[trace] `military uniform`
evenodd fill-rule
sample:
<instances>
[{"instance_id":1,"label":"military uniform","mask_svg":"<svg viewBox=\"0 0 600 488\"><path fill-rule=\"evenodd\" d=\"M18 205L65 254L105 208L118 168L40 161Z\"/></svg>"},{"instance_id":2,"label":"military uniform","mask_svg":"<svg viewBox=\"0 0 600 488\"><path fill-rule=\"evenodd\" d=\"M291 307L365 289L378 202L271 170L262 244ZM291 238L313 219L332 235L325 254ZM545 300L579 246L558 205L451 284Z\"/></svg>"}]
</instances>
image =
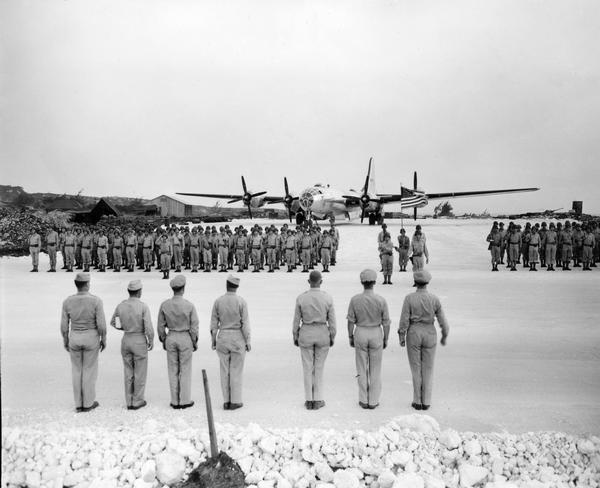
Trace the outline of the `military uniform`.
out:
<instances>
[{"instance_id":1,"label":"military uniform","mask_svg":"<svg viewBox=\"0 0 600 488\"><path fill-rule=\"evenodd\" d=\"M428 292L425 286L431 280L431 275L426 271L421 271L414 274L415 283L421 285L415 292L405 296L398 330L401 347L406 343L408 357L412 375L413 389L413 407L417 409L427 409L431 404L434 359L437 342L437 334L434 325L434 318L437 318L442 331L442 344L445 344L449 329L440 301L436 296Z\"/></svg>"},{"instance_id":2,"label":"military uniform","mask_svg":"<svg viewBox=\"0 0 600 488\"><path fill-rule=\"evenodd\" d=\"M588 227L582 240L582 254L583 270L591 271L591 267L590 267L593 263L593 250L596 244L594 235Z\"/></svg>"},{"instance_id":3,"label":"military uniform","mask_svg":"<svg viewBox=\"0 0 600 488\"><path fill-rule=\"evenodd\" d=\"M307 231L302 236L300 241L301 251L301 260L303 268L303 272L308 272L311 265L311 258L312 240Z\"/></svg>"},{"instance_id":4,"label":"military uniform","mask_svg":"<svg viewBox=\"0 0 600 488\"><path fill-rule=\"evenodd\" d=\"M250 241L252 264L254 268L253 272L259 272L260 268L262 265L261 261L262 259L262 237L258 233L258 231L254 230L252 238L251 236Z\"/></svg>"},{"instance_id":5,"label":"military uniform","mask_svg":"<svg viewBox=\"0 0 600 488\"><path fill-rule=\"evenodd\" d=\"M46 236L46 245L50 263L50 267L49 272L56 272L57 250L59 242L59 238L58 233L54 230L50 230Z\"/></svg>"},{"instance_id":6,"label":"military uniform","mask_svg":"<svg viewBox=\"0 0 600 488\"><path fill-rule=\"evenodd\" d=\"M39 260L39 255L41 248L41 237L35 230L29 238L29 250L32 262L32 268L31 272L38 272Z\"/></svg>"},{"instance_id":7,"label":"military uniform","mask_svg":"<svg viewBox=\"0 0 600 488\"><path fill-rule=\"evenodd\" d=\"M547 271L554 271L554 267L556 258L557 246L557 241L558 237L555 231L554 225L555 224L551 223L548 231L544 235L543 240L543 246L545 250L545 263L547 267Z\"/></svg>"},{"instance_id":8,"label":"military uniform","mask_svg":"<svg viewBox=\"0 0 600 488\"><path fill-rule=\"evenodd\" d=\"M121 344L121 352L124 368L124 383L126 404L129 409L138 409L146 404L144 397L145 387L147 376L147 362L148 352L153 346L154 334L150 311L147 305L138 298L130 296L127 300L122 301L116 308L110 322L113 327L124 332ZM139 279L129 283L128 290L137 291L143 287Z\"/></svg>"},{"instance_id":9,"label":"military uniform","mask_svg":"<svg viewBox=\"0 0 600 488\"><path fill-rule=\"evenodd\" d=\"M530 271L537 271L536 265L539 261L539 250L541 243L541 239L536 227L534 227L530 236L529 240L528 261L530 265Z\"/></svg>"},{"instance_id":10,"label":"military uniform","mask_svg":"<svg viewBox=\"0 0 600 488\"><path fill-rule=\"evenodd\" d=\"M216 244L218 247L218 263L220 268L219 272L226 272L227 268L227 264L229 251L229 238L223 229L217 236L216 239Z\"/></svg>"},{"instance_id":11,"label":"military uniform","mask_svg":"<svg viewBox=\"0 0 600 488\"><path fill-rule=\"evenodd\" d=\"M143 257L143 266L146 272L150 272L153 258L154 248L154 239L151 233L146 232L141 240Z\"/></svg>"},{"instance_id":12,"label":"military uniform","mask_svg":"<svg viewBox=\"0 0 600 488\"><path fill-rule=\"evenodd\" d=\"M191 397L192 354L197 348L199 322L195 306L181 295L174 295L172 299L165 300L160 306L157 325L158 337L167 353L168 372L170 386L171 404L172 408L186 408L193 405ZM177 288L185 285L185 277L181 275L171 280L171 288Z\"/></svg>"},{"instance_id":13,"label":"military uniform","mask_svg":"<svg viewBox=\"0 0 600 488\"><path fill-rule=\"evenodd\" d=\"M210 328L213 345L220 359L220 377L225 409L237 408L242 405L242 380L245 355L250 349L250 326L246 301L234 291L227 291L227 293L218 298L214 303L212 310ZM227 281L235 286L239 285L239 279L230 276Z\"/></svg>"},{"instance_id":14,"label":"military uniform","mask_svg":"<svg viewBox=\"0 0 600 488\"><path fill-rule=\"evenodd\" d=\"M193 227L189 242L190 248L190 261L193 273L198 272L198 268L200 263L200 254L201 238L198 234L196 228Z\"/></svg>"},{"instance_id":15,"label":"military uniform","mask_svg":"<svg viewBox=\"0 0 600 488\"><path fill-rule=\"evenodd\" d=\"M325 361L330 347L333 343L336 333L336 320L332 297L324 291L311 287L312 288L297 297L293 322L293 336L295 345L300 347L302 360L306 406L309 409L316 409L324 406L323 395L323 373Z\"/></svg>"},{"instance_id":16,"label":"military uniform","mask_svg":"<svg viewBox=\"0 0 600 488\"><path fill-rule=\"evenodd\" d=\"M323 237L322 237L320 250L321 254L321 263L323 267L323 272L329 272L329 267L331 260L331 251L334 245L332 239L327 231L323 231Z\"/></svg>"},{"instance_id":17,"label":"military uniform","mask_svg":"<svg viewBox=\"0 0 600 488\"><path fill-rule=\"evenodd\" d=\"M492 271L498 271L498 265L501 260L501 251L502 237L500 233L496 224L494 224L491 232L487 236L486 240L489 244L488 249L490 250L491 254Z\"/></svg>"},{"instance_id":18,"label":"military uniform","mask_svg":"<svg viewBox=\"0 0 600 488\"><path fill-rule=\"evenodd\" d=\"M508 256L509 263L511 267L511 271L516 271L516 265L519 260L519 255L521 243L521 235L518 231L517 227L513 227L510 232L508 236L508 246L509 252Z\"/></svg>"},{"instance_id":19,"label":"military uniform","mask_svg":"<svg viewBox=\"0 0 600 488\"><path fill-rule=\"evenodd\" d=\"M570 270L569 264L572 257L572 235L570 230L570 226L565 225L563 231L559 235L559 240L562 250L562 260L563 270Z\"/></svg>"},{"instance_id":20,"label":"military uniform","mask_svg":"<svg viewBox=\"0 0 600 488\"><path fill-rule=\"evenodd\" d=\"M392 284L391 280L391 276L393 272L393 253L394 247L389 234L385 234L383 242L379 246L380 259L382 267L382 271L384 276L384 280L383 284Z\"/></svg>"},{"instance_id":21,"label":"military uniform","mask_svg":"<svg viewBox=\"0 0 600 488\"><path fill-rule=\"evenodd\" d=\"M423 269L426 259L428 262L428 251L427 247L426 242L422 237L417 234L413 239L411 243L410 255L412 262L413 267L413 271L417 271Z\"/></svg>"},{"instance_id":22,"label":"military uniform","mask_svg":"<svg viewBox=\"0 0 600 488\"><path fill-rule=\"evenodd\" d=\"M92 242L92 237L87 229L83 233L81 240L81 254L82 264L85 272L88 272L91 264Z\"/></svg>"},{"instance_id":23,"label":"military uniform","mask_svg":"<svg viewBox=\"0 0 600 488\"><path fill-rule=\"evenodd\" d=\"M349 304L347 316L350 345L355 348L355 357L359 395L359 404L364 408L376 408L379 403L382 388L381 375L383 351L387 344L390 322L388 306L386 300L381 296L374 293L373 289L365 289L363 293L353 296ZM376 281L377 274L372 270L366 270L361 273L361 282Z\"/></svg>"},{"instance_id":24,"label":"military uniform","mask_svg":"<svg viewBox=\"0 0 600 488\"><path fill-rule=\"evenodd\" d=\"M166 234L162 234L162 236L159 242L160 243L158 247L160 252L160 266L163 273L163 279L168 279L169 275L171 260L172 250L171 243Z\"/></svg>"},{"instance_id":25,"label":"military uniform","mask_svg":"<svg viewBox=\"0 0 600 488\"><path fill-rule=\"evenodd\" d=\"M65 235L64 242L64 250L66 266L66 272L73 272L74 259L75 237L72 232L68 230Z\"/></svg>"},{"instance_id":26,"label":"military uniform","mask_svg":"<svg viewBox=\"0 0 600 488\"><path fill-rule=\"evenodd\" d=\"M106 342L106 326L102 300L86 291L78 291L78 293L69 297L62 303L61 332L65 347L70 353L72 369L72 380L75 404L78 411L85 411L97 406L95 387L98 371L98 351L103 350ZM89 282L89 273L77 273L76 282Z\"/></svg>"},{"instance_id":27,"label":"military uniform","mask_svg":"<svg viewBox=\"0 0 600 488\"><path fill-rule=\"evenodd\" d=\"M123 253L124 242L122 238L118 232L116 232L113 241L113 272L120 272L123 262L122 251Z\"/></svg>"}]
</instances>

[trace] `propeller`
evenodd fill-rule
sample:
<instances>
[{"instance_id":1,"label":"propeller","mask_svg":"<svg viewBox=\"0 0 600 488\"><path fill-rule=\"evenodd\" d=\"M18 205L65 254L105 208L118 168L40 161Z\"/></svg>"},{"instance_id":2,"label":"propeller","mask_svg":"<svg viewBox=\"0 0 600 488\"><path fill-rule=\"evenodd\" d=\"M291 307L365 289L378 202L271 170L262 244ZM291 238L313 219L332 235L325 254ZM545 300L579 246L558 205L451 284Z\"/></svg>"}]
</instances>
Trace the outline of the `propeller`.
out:
<instances>
[{"instance_id":1,"label":"propeller","mask_svg":"<svg viewBox=\"0 0 600 488\"><path fill-rule=\"evenodd\" d=\"M363 192L360 198L360 204L362 209L361 216L361 223L363 223L366 209L371 201L379 201L371 198L368 193L368 189L370 178L372 160L372 156L369 161L368 171L363 189Z\"/></svg>"},{"instance_id":2,"label":"propeller","mask_svg":"<svg viewBox=\"0 0 600 488\"><path fill-rule=\"evenodd\" d=\"M289 218L291 224L292 221L292 205L293 201L298 199L298 197L294 197L289 193L289 189L287 179L288 178L284 177L284 181L285 195L283 199L283 203L286 208L287 208Z\"/></svg>"},{"instance_id":3,"label":"propeller","mask_svg":"<svg viewBox=\"0 0 600 488\"><path fill-rule=\"evenodd\" d=\"M413 182L413 188L416 192L417 188L417 173L418 172L414 171ZM417 219L417 207L414 207L413 210L413 214L415 222Z\"/></svg>"},{"instance_id":4,"label":"propeller","mask_svg":"<svg viewBox=\"0 0 600 488\"><path fill-rule=\"evenodd\" d=\"M252 198L266 194L268 192L264 191L255 193L250 193L247 188L245 180L243 174L241 177L242 185L244 193L241 197L232 199L226 203L235 203L243 200L244 205L247 206L250 218L251 219L253 218L251 208L251 202Z\"/></svg>"}]
</instances>

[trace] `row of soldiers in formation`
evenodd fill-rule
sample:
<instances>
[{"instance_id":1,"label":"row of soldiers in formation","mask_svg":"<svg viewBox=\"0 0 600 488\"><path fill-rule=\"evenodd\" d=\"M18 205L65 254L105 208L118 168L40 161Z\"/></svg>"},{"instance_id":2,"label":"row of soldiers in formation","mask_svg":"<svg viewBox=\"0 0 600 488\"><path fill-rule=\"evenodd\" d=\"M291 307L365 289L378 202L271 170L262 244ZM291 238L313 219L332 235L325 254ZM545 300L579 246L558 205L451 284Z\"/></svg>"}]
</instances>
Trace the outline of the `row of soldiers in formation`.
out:
<instances>
[{"instance_id":1,"label":"row of soldiers in formation","mask_svg":"<svg viewBox=\"0 0 600 488\"><path fill-rule=\"evenodd\" d=\"M72 229L50 230L43 240L35 229L29 238L29 249L32 261L32 272L38 272L40 250L44 246L49 256L50 264L49 272L56 272L58 250L63 256L63 269L70 273L75 268L87 272L92 268L104 273L107 268L119 273L123 267L132 273L136 267L149 273L154 265L162 272L164 278L168 280L170 270L181 273L182 267L192 272L217 270L225 272L236 267L239 273L252 267L255 273L268 267L268 273L284 267L290 273L300 265L306 273L320 263L324 272L329 272L329 267L335 265L339 243L339 231L333 222L330 229L322 229L317 225L289 227L285 223L280 230L273 225L263 228L257 225L248 230L242 226L232 229L227 225L218 228L197 226L190 229L186 226L151 229L140 229L98 226L77 226Z\"/></svg>"},{"instance_id":2,"label":"row of soldiers in formation","mask_svg":"<svg viewBox=\"0 0 600 488\"><path fill-rule=\"evenodd\" d=\"M62 306L61 331L65 347L71 358L73 390L77 412L87 412L99 406L95 392L99 352L105 349L107 332L102 300L90 293L90 273L76 274L77 294L67 297ZM381 372L383 350L388 344L390 322L387 301L373 290L377 277L376 271L366 269L359 274L364 291L351 299L348 308L347 319L349 346L355 349L355 355L360 407L367 409L378 407L382 387ZM314 411L325 406L323 383L324 365L330 347L334 345L337 332L336 317L332 296L320 289L323 275L314 269L308 279L310 288L296 298L292 330L293 344L300 348L304 382L305 408ZM437 317L442 333L441 344L445 345L449 329L439 299L425 289L432 276L425 270L413 273L416 291L405 298L398 330L400 346L406 347L413 380L413 409L427 410L431 404L433 364L437 338L433 320ZM234 410L242 407L242 381L245 356L251 349L251 335L247 302L236 293L240 283L239 277L230 275L226 281L226 293L215 300L211 314L210 327L211 347L217 352L220 362L220 378L225 410ZM186 282L185 275L178 275L170 281L173 297L161 303L158 314L157 336L166 351L170 391L170 406L175 409L185 409L194 405L191 396L192 353L198 349L199 319L194 304L183 298ZM147 356L154 344L154 334L149 306L141 301L142 284L139 279L128 284L129 297L117 306L110 321L111 325L124 333L121 344L124 372L124 385L127 409L136 410L146 405L144 394L147 375Z\"/></svg>"},{"instance_id":3,"label":"row of soldiers in formation","mask_svg":"<svg viewBox=\"0 0 600 488\"><path fill-rule=\"evenodd\" d=\"M532 224L528 222L523 229L511 221L505 230L504 223L495 221L486 239L491 255L492 271L498 271L498 264L504 264L505 253L507 258L507 266L512 271L517 271L516 265L523 261L523 267L533 271L537 271L537 263L549 271L555 271L555 266L560 267L564 270L571 270L570 264L573 260L573 267L581 267L585 271L591 271L593 267L597 267L596 262L600 261L600 225L595 222L590 222L586 224L572 223L566 220L564 224L551 222L548 226L545 222Z\"/></svg>"}]
</instances>

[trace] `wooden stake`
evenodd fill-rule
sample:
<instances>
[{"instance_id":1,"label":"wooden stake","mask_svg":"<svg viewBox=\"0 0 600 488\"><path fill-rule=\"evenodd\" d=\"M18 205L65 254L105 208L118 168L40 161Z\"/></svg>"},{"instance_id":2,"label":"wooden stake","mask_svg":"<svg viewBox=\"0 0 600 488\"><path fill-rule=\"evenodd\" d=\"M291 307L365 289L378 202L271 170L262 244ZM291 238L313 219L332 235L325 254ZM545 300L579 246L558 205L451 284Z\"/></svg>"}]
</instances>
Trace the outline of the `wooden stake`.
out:
<instances>
[{"instance_id":1,"label":"wooden stake","mask_svg":"<svg viewBox=\"0 0 600 488\"><path fill-rule=\"evenodd\" d=\"M211 457L215 459L218 455L218 448L215 429L214 424L210 394L206 370L202 370L204 388L206 408L207 412L207 417L209 432L210 441Z\"/></svg>"}]
</instances>

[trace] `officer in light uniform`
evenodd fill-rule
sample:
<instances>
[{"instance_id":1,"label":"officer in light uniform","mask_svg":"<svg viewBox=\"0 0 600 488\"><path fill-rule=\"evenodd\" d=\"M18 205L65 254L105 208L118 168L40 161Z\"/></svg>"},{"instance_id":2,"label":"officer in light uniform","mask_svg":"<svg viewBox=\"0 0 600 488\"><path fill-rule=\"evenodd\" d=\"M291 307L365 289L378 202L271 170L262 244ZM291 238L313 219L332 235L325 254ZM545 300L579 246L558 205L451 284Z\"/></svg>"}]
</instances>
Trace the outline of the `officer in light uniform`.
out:
<instances>
[{"instance_id":1,"label":"officer in light uniform","mask_svg":"<svg viewBox=\"0 0 600 488\"><path fill-rule=\"evenodd\" d=\"M84 272L88 272L91 263L92 249L92 236L90 235L89 228L85 226L81 239L81 259Z\"/></svg>"},{"instance_id":2,"label":"officer in light uniform","mask_svg":"<svg viewBox=\"0 0 600 488\"><path fill-rule=\"evenodd\" d=\"M336 320L332 296L319 288L322 282L321 272L315 270L310 273L309 278L310 289L297 297L293 322L293 337L294 345L300 347L304 379L305 401L305 407L310 410L316 410L325 406L322 389L324 365L329 349L334 343L336 332Z\"/></svg>"},{"instance_id":3,"label":"officer in light uniform","mask_svg":"<svg viewBox=\"0 0 600 488\"><path fill-rule=\"evenodd\" d=\"M64 239L64 252L65 256L66 272L73 272L74 258L75 237L71 229L67 229Z\"/></svg>"},{"instance_id":4,"label":"officer in light uniform","mask_svg":"<svg viewBox=\"0 0 600 488\"><path fill-rule=\"evenodd\" d=\"M212 343L212 349L217 351L220 361L220 376L225 410L234 410L242 407L242 380L245 354L251 350L250 335L250 326L246 301L236 293L241 279L230 275L225 283L227 292L215 301L212 310L210 328Z\"/></svg>"},{"instance_id":5,"label":"officer in light uniform","mask_svg":"<svg viewBox=\"0 0 600 488\"><path fill-rule=\"evenodd\" d=\"M301 251L301 259L303 267L303 272L309 273L309 267L311 266L312 240L308 231L309 230L305 230L305 231L301 237L300 243Z\"/></svg>"},{"instance_id":6,"label":"officer in light uniform","mask_svg":"<svg viewBox=\"0 0 600 488\"><path fill-rule=\"evenodd\" d=\"M171 407L175 409L184 409L195 405L191 398L192 353L197 350L198 332L199 321L195 306L183 297L186 281L185 276L179 275L170 281L170 285L173 291L173 297L163 302L159 310L157 328L159 339L167 353L168 373L169 377L171 400Z\"/></svg>"},{"instance_id":7,"label":"officer in light uniform","mask_svg":"<svg viewBox=\"0 0 600 488\"><path fill-rule=\"evenodd\" d=\"M154 238L152 234L147 230L144 233L142 240L142 246L143 260L144 272L151 272L151 267L153 258L154 248Z\"/></svg>"},{"instance_id":8,"label":"officer in light uniform","mask_svg":"<svg viewBox=\"0 0 600 488\"><path fill-rule=\"evenodd\" d=\"M77 294L70 296L62 304L61 331L65 349L70 353L72 369L72 381L76 408L76 412L87 412L99 406L96 397L95 387L98 371L98 352L104 350L106 342L106 326L102 300L89 293L90 283L90 273L77 273L75 280Z\"/></svg>"},{"instance_id":9,"label":"officer in light uniform","mask_svg":"<svg viewBox=\"0 0 600 488\"><path fill-rule=\"evenodd\" d=\"M258 229L255 228L252 233L253 234L250 240L251 254L252 263L255 269L251 272L259 272L262 265L262 238L259 234Z\"/></svg>"},{"instance_id":10,"label":"officer in light uniform","mask_svg":"<svg viewBox=\"0 0 600 488\"><path fill-rule=\"evenodd\" d=\"M408 256L410 245L410 240L408 236L406 236L406 232L404 228L401 228L400 233L398 237L398 246L394 248L399 254L399 267L401 272L406 272L406 268L408 261Z\"/></svg>"},{"instance_id":11,"label":"officer in light uniform","mask_svg":"<svg viewBox=\"0 0 600 488\"><path fill-rule=\"evenodd\" d=\"M288 273L293 271L293 269L295 266L296 256L295 258L296 244L296 239L293 234L293 230L291 229L287 231L287 236L285 239L285 259L288 269Z\"/></svg>"},{"instance_id":12,"label":"officer in light uniform","mask_svg":"<svg viewBox=\"0 0 600 488\"><path fill-rule=\"evenodd\" d=\"M411 242L410 251L411 257L412 259L413 271L417 271L423 269L425 264L429 262L428 250L427 248L426 241L420 229L417 229Z\"/></svg>"},{"instance_id":13,"label":"officer in light uniform","mask_svg":"<svg viewBox=\"0 0 600 488\"><path fill-rule=\"evenodd\" d=\"M413 273L414 285L418 289L405 297L401 314L398 333L401 347L407 347L408 358L412 374L413 388L413 398L412 407L418 410L427 410L431 404L433 369L437 335L434 325L434 317L438 320L442 332L441 343L445 347L449 329L439 298L427 291L427 285L431 279L431 275L426 269Z\"/></svg>"},{"instance_id":14,"label":"officer in light uniform","mask_svg":"<svg viewBox=\"0 0 600 488\"><path fill-rule=\"evenodd\" d=\"M381 261L383 276L384 274L384 280L383 284L392 284L391 280L391 276L393 272L393 253L394 247L391 238L390 234L386 232L383 237L383 241L379 245L380 261Z\"/></svg>"},{"instance_id":15,"label":"officer in light uniform","mask_svg":"<svg viewBox=\"0 0 600 488\"><path fill-rule=\"evenodd\" d=\"M98 261L99 267L99 272L105 272L107 264L107 257L108 239L105 234L104 229L100 228L97 244Z\"/></svg>"},{"instance_id":16,"label":"officer in light uniform","mask_svg":"<svg viewBox=\"0 0 600 488\"><path fill-rule=\"evenodd\" d=\"M331 260L331 251L334 245L328 231L324 230L320 245L321 263L323 267L323 272L329 272L329 268Z\"/></svg>"},{"instance_id":17,"label":"officer in light uniform","mask_svg":"<svg viewBox=\"0 0 600 488\"><path fill-rule=\"evenodd\" d=\"M113 240L113 247L112 245L113 253L113 272L120 272L123 262L122 255L124 244L123 238L121 236L119 230L116 230Z\"/></svg>"},{"instance_id":18,"label":"officer in light uniform","mask_svg":"<svg viewBox=\"0 0 600 488\"><path fill-rule=\"evenodd\" d=\"M154 334L150 311L147 305L140 300L142 292L142 284L140 280L134 280L129 283L127 289L130 297L122 302L116 307L110 322L113 327L124 332L121 344L121 352L124 368L124 381L126 405L128 410L136 410L143 407L147 404L144 398L145 387L147 375L147 361L148 351L153 349Z\"/></svg>"},{"instance_id":19,"label":"officer in light uniform","mask_svg":"<svg viewBox=\"0 0 600 488\"><path fill-rule=\"evenodd\" d=\"M555 228L555 224L551 221L548 231L544 233L543 240L543 247L545 250L545 262L547 267L547 271L555 271L554 267L556 258L557 246L557 241L558 237Z\"/></svg>"},{"instance_id":20,"label":"officer in light uniform","mask_svg":"<svg viewBox=\"0 0 600 488\"><path fill-rule=\"evenodd\" d=\"M528 258L529 265L530 267L530 271L537 271L536 265L539 261L540 253L541 238L536 225L532 229L531 234L529 239Z\"/></svg>"},{"instance_id":21,"label":"officer in light uniform","mask_svg":"<svg viewBox=\"0 0 600 488\"><path fill-rule=\"evenodd\" d=\"M497 222L494 222L491 232L487 236L486 240L489 244L488 249L490 250L491 254L492 271L498 271L498 265L501 261L501 254L502 236L498 228Z\"/></svg>"},{"instance_id":22,"label":"officer in light uniform","mask_svg":"<svg viewBox=\"0 0 600 488\"><path fill-rule=\"evenodd\" d=\"M163 275L163 279L167 279L169 278L172 250L171 243L166 233L163 233L159 242L160 260L160 264Z\"/></svg>"},{"instance_id":23,"label":"officer in light uniform","mask_svg":"<svg viewBox=\"0 0 600 488\"><path fill-rule=\"evenodd\" d=\"M138 245L137 238L135 234L131 228L125 238L126 259L128 270L128 272L134 272L136 261L136 254Z\"/></svg>"},{"instance_id":24,"label":"officer in light uniform","mask_svg":"<svg viewBox=\"0 0 600 488\"><path fill-rule=\"evenodd\" d=\"M29 250L32 261L32 270L29 272L38 272L39 259L39 255L41 248L41 238L36 229L35 228L29 238Z\"/></svg>"},{"instance_id":25,"label":"officer in light uniform","mask_svg":"<svg viewBox=\"0 0 600 488\"><path fill-rule=\"evenodd\" d=\"M355 356L359 394L359 405L365 409L373 409L378 406L381 392L381 374L383 350L387 347L390 325L388 306L386 300L372 291L377 278L375 270L367 269L360 273L360 280L364 288L363 293L356 295L351 299L348 309L347 322L350 346L355 348Z\"/></svg>"},{"instance_id":26,"label":"officer in light uniform","mask_svg":"<svg viewBox=\"0 0 600 488\"><path fill-rule=\"evenodd\" d=\"M46 236L46 240L47 250L49 258L50 264L50 268L47 272L56 272L56 267L57 249L59 241L58 233L54 229L50 229Z\"/></svg>"},{"instance_id":27,"label":"officer in light uniform","mask_svg":"<svg viewBox=\"0 0 600 488\"><path fill-rule=\"evenodd\" d=\"M274 272L275 267L277 264L277 255L278 237L276 233L274 228L269 228L266 238L266 253L267 263L269 267L269 271L270 273Z\"/></svg>"},{"instance_id":28,"label":"officer in light uniform","mask_svg":"<svg viewBox=\"0 0 600 488\"><path fill-rule=\"evenodd\" d=\"M192 269L191 273L197 273L200 260L200 254L201 238L198 234L197 227L193 227L191 235L189 239L190 251L190 261Z\"/></svg>"},{"instance_id":29,"label":"officer in light uniform","mask_svg":"<svg viewBox=\"0 0 600 488\"><path fill-rule=\"evenodd\" d=\"M583 233L584 231L584 236L582 240L582 251L583 271L592 271L591 267L590 267L593 263L593 250L596 244L594 235L590 227L584 226Z\"/></svg>"}]
</instances>

